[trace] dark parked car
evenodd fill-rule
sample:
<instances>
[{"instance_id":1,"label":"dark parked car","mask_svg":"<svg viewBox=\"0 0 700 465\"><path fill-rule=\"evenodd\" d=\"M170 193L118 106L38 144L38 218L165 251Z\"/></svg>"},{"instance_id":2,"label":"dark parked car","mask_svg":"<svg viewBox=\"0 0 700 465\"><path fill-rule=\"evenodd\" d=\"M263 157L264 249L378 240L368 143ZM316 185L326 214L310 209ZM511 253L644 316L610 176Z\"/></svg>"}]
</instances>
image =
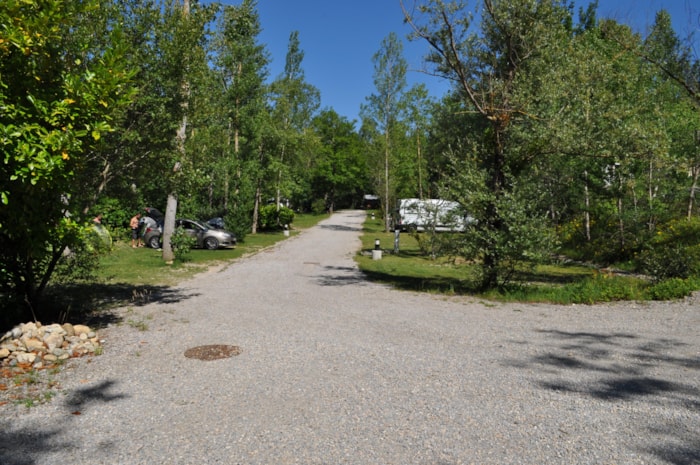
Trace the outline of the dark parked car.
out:
<instances>
[{"instance_id":1,"label":"dark parked car","mask_svg":"<svg viewBox=\"0 0 700 465\"><path fill-rule=\"evenodd\" d=\"M223 218L219 217L215 217L210 219L205 222L205 226L215 229L219 229L224 230L225 228L224 222Z\"/></svg>"},{"instance_id":2,"label":"dark parked car","mask_svg":"<svg viewBox=\"0 0 700 465\"><path fill-rule=\"evenodd\" d=\"M232 247L236 245L236 236L231 232L220 229L215 229L208 227L203 223L198 221L186 219L177 219L175 224L176 228L183 228L185 233L196 239L196 247L214 250L223 247ZM149 246L156 249L161 247L162 237L162 228L157 225L151 226L147 226L144 233L144 242Z\"/></svg>"}]
</instances>

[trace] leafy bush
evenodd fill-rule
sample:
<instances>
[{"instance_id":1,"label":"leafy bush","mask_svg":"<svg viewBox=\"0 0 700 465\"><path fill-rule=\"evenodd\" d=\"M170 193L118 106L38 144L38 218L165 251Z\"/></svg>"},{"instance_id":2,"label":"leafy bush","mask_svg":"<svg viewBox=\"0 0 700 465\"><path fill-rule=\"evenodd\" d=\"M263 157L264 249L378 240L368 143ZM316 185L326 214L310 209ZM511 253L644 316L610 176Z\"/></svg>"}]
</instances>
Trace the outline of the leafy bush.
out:
<instances>
[{"instance_id":1,"label":"leafy bush","mask_svg":"<svg viewBox=\"0 0 700 465\"><path fill-rule=\"evenodd\" d=\"M260 208L258 220L258 228L261 230L277 230L281 229L286 225L290 225L294 218L294 211L286 207L280 207L278 211L277 205L267 205Z\"/></svg>"},{"instance_id":2,"label":"leafy bush","mask_svg":"<svg viewBox=\"0 0 700 465\"><path fill-rule=\"evenodd\" d=\"M444 255L450 251L450 246L454 241L457 236L456 234L442 233L432 230L428 230L423 233L414 232L412 235L416 240L420 251L422 255L427 256L434 260L438 257Z\"/></svg>"},{"instance_id":3,"label":"leafy bush","mask_svg":"<svg viewBox=\"0 0 700 465\"><path fill-rule=\"evenodd\" d=\"M646 247L637 257L636 262L639 270L653 277L657 283L670 278L679 278L683 279L700 274L700 218L692 218L672 221L658 227L655 235L649 242Z\"/></svg>"},{"instance_id":4,"label":"leafy bush","mask_svg":"<svg viewBox=\"0 0 700 465\"><path fill-rule=\"evenodd\" d=\"M91 208L91 213L88 218L96 216L99 214L103 214L102 224L109 229L115 239L129 241L131 236L131 230L129 226L130 219L137 213L139 213L138 209L134 209L124 205L124 203L118 199L107 197L101 197L96 205Z\"/></svg>"},{"instance_id":5,"label":"leafy bush","mask_svg":"<svg viewBox=\"0 0 700 465\"><path fill-rule=\"evenodd\" d=\"M636 300L642 297L644 285L642 281L627 278L597 273L593 277L585 279L579 282L565 286L559 294L569 294L568 300L572 303L592 304L598 302L622 301L627 300Z\"/></svg>"},{"instance_id":6,"label":"leafy bush","mask_svg":"<svg viewBox=\"0 0 700 465\"><path fill-rule=\"evenodd\" d=\"M288 226L292 224L295 215L292 209L286 207L282 207L279 211L279 222L283 227L286 225Z\"/></svg>"},{"instance_id":7,"label":"leafy bush","mask_svg":"<svg viewBox=\"0 0 700 465\"><path fill-rule=\"evenodd\" d=\"M173 253L177 259L182 259L186 257L186 256L196 244L196 239L185 232L184 228L180 227L175 229L170 241Z\"/></svg>"},{"instance_id":8,"label":"leafy bush","mask_svg":"<svg viewBox=\"0 0 700 465\"><path fill-rule=\"evenodd\" d=\"M688 296L694 291L700 289L700 280L696 279L692 279L670 278L657 283L648 289L647 294L651 300L668 300L679 299Z\"/></svg>"},{"instance_id":9,"label":"leafy bush","mask_svg":"<svg viewBox=\"0 0 700 465\"><path fill-rule=\"evenodd\" d=\"M57 264L52 279L52 284L67 284L91 282L96 280L96 272L99 265L100 256L90 244L86 241L78 244L67 253L63 255Z\"/></svg>"},{"instance_id":10,"label":"leafy bush","mask_svg":"<svg viewBox=\"0 0 700 465\"><path fill-rule=\"evenodd\" d=\"M637 259L639 270L653 278L656 283L671 278L676 278L685 279L692 275L695 271L697 260L693 253L689 253L689 248L675 243L674 245L649 247L640 254Z\"/></svg>"},{"instance_id":11,"label":"leafy bush","mask_svg":"<svg viewBox=\"0 0 700 465\"><path fill-rule=\"evenodd\" d=\"M239 242L243 242L247 234L250 233L252 225L251 215L246 212L242 209L236 209L235 211L225 214L224 219L225 223L230 230L230 231L234 233L238 241Z\"/></svg>"},{"instance_id":12,"label":"leafy bush","mask_svg":"<svg viewBox=\"0 0 700 465\"><path fill-rule=\"evenodd\" d=\"M317 199L312 202L311 207L311 212L316 215L319 215L325 213L327 209L326 208L326 204L324 199Z\"/></svg>"}]
</instances>

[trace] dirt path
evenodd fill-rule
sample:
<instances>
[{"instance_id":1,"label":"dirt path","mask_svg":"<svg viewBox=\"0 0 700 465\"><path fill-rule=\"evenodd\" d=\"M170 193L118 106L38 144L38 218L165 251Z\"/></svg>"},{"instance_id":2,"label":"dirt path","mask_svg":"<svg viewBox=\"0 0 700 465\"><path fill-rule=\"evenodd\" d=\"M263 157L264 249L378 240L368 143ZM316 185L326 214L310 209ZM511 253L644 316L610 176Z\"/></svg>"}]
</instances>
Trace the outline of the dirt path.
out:
<instances>
[{"instance_id":1,"label":"dirt path","mask_svg":"<svg viewBox=\"0 0 700 465\"><path fill-rule=\"evenodd\" d=\"M700 312L696 300L651 305L630 303L595 306L559 306L492 303L399 291L364 281L352 259L358 248L363 211L343 211L296 237L214 273L199 275L159 302L120 310L124 323L105 330L105 354L75 364L66 371L62 393L50 403L27 411L21 408L0 410L0 463L10 465L49 464L501 464L700 464ZM241 353L217 360L203 361L185 356L186 350L212 344L235 346Z\"/></svg>"}]
</instances>

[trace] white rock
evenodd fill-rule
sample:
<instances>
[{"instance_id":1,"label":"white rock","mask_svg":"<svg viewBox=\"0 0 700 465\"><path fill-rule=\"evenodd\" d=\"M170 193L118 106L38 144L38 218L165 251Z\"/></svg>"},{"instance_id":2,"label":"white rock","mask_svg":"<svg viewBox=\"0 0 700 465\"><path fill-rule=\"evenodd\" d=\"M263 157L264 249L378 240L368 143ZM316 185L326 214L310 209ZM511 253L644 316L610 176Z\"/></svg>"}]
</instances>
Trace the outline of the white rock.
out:
<instances>
[{"instance_id":1,"label":"white rock","mask_svg":"<svg viewBox=\"0 0 700 465\"><path fill-rule=\"evenodd\" d=\"M56 332L52 332L47 334L43 339L44 343L48 346L49 350L52 350L58 347L62 346L64 339L62 334Z\"/></svg>"},{"instance_id":2,"label":"white rock","mask_svg":"<svg viewBox=\"0 0 700 465\"><path fill-rule=\"evenodd\" d=\"M33 353L22 352L17 354L17 362L20 363L34 363L37 357L37 355Z\"/></svg>"},{"instance_id":3,"label":"white rock","mask_svg":"<svg viewBox=\"0 0 700 465\"><path fill-rule=\"evenodd\" d=\"M91 330L88 326L82 325L74 325L73 327L75 335L80 335L89 333Z\"/></svg>"}]
</instances>

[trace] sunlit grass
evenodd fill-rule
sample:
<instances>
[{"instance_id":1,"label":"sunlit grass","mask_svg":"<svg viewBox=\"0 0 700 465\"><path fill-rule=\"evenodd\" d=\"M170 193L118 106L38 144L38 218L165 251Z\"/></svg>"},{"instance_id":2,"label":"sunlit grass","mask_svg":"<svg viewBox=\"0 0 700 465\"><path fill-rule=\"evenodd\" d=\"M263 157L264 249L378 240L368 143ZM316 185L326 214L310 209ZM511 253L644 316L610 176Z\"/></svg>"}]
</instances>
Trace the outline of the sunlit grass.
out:
<instances>
[{"instance_id":1,"label":"sunlit grass","mask_svg":"<svg viewBox=\"0 0 700 465\"><path fill-rule=\"evenodd\" d=\"M50 286L47 290L47 301L54 314L59 315L62 320L94 318L99 320L111 308L129 305L143 305L173 293L177 284L216 266L226 266L247 255L254 254L290 237L328 217L327 215L298 215L288 236L282 231L266 233L249 234L232 249L209 250L193 249L171 265L166 264L162 256L162 250L157 250L146 247L132 248L129 241L115 241L112 250L100 258L100 263L94 280L70 284L58 284Z\"/></svg>"},{"instance_id":2,"label":"sunlit grass","mask_svg":"<svg viewBox=\"0 0 700 465\"><path fill-rule=\"evenodd\" d=\"M224 265L240 257L256 253L287 238L283 231L249 234L233 248L213 250L193 249L180 259L178 259L171 265L166 264L162 257L162 251L145 247L133 249L128 242L115 242L113 249L110 253L101 258L98 274L100 281L107 284L116 283L145 286L154 285L173 285L213 266ZM290 233L290 237L328 217L328 215L304 215L296 215Z\"/></svg>"},{"instance_id":3,"label":"sunlit grass","mask_svg":"<svg viewBox=\"0 0 700 465\"><path fill-rule=\"evenodd\" d=\"M398 253L394 253L394 232L385 232L382 220L376 215L373 221L369 215L363 225L362 244L363 253L359 253L356 258L359 267L369 279L389 284L398 289L461 295L470 295L498 301L539 302L562 304L589 304L600 302L635 300L659 300L683 297L693 290L700 288L697 278L656 284L645 278L597 270L593 267L569 263L553 263L537 265L529 269L516 269L511 282L502 288L483 293L478 291L479 264L466 262L452 257L442 257L432 260L421 253L418 243L413 235L405 233L399 235ZM382 260L373 260L371 254L377 238L383 251Z\"/></svg>"}]
</instances>

